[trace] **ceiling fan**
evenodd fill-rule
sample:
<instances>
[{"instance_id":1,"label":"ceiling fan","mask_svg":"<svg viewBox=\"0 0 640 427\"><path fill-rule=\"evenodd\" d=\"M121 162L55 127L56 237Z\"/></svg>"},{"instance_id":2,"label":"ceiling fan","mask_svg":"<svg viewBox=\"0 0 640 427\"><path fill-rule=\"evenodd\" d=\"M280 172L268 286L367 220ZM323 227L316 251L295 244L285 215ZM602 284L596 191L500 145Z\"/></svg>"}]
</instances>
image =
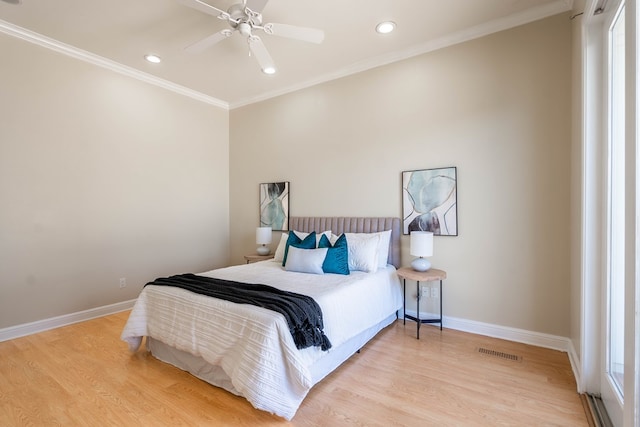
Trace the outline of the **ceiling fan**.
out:
<instances>
[{"instance_id":1,"label":"ceiling fan","mask_svg":"<svg viewBox=\"0 0 640 427\"><path fill-rule=\"evenodd\" d=\"M185 50L191 53L198 53L231 36L236 31L246 38L248 43L250 52L255 57L263 72L267 74L274 74L276 70L274 62L261 38L253 33L256 29L268 34L319 44L324 40L324 31L312 28L294 26L286 24L270 23L263 24L263 20L261 12L269 0L245 0L230 6L226 12L200 0L177 0L183 5L214 16L226 22L231 26L186 47Z\"/></svg>"}]
</instances>

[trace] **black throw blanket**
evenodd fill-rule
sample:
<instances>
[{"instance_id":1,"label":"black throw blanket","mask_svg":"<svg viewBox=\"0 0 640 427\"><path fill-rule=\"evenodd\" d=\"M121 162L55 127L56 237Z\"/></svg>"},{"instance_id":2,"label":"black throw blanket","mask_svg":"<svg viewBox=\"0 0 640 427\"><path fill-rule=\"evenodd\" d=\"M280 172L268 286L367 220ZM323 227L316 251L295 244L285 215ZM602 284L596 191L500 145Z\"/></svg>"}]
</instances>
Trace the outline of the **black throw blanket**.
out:
<instances>
[{"instance_id":1,"label":"black throw blanket","mask_svg":"<svg viewBox=\"0 0 640 427\"><path fill-rule=\"evenodd\" d=\"M332 347L330 342L323 332L323 322L321 309L314 299L308 296L280 290L271 286L260 284L250 284L190 274L182 274L164 278L159 278L144 285L161 285L178 287L193 292L241 304L250 304L278 312L284 315L297 348L301 349L312 346L320 346L322 350L327 350Z\"/></svg>"}]
</instances>

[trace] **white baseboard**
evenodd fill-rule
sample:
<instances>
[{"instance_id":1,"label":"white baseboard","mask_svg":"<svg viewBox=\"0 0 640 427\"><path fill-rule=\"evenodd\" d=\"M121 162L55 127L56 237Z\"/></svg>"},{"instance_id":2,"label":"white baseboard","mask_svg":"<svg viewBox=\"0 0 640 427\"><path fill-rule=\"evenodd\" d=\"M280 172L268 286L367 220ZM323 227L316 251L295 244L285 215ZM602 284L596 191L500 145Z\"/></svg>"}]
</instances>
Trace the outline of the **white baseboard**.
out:
<instances>
[{"instance_id":1,"label":"white baseboard","mask_svg":"<svg viewBox=\"0 0 640 427\"><path fill-rule=\"evenodd\" d=\"M443 326L451 329L543 347L560 351L567 352L579 389L581 384L580 377L580 367L579 358L572 343L569 338L497 325L463 319L443 316ZM0 342L9 340L84 321L131 309L136 301L135 299L118 303L38 321L0 329ZM424 312L420 314L420 318L435 318L437 314ZM415 311L407 310L407 314L415 316ZM402 320L402 311L399 311L399 320Z\"/></svg>"},{"instance_id":2,"label":"white baseboard","mask_svg":"<svg viewBox=\"0 0 640 427\"><path fill-rule=\"evenodd\" d=\"M570 340L565 337L558 336L525 330L480 322L445 316L443 318L443 327L486 336L548 348L564 352L569 352L573 347ZM437 318L438 314L420 312L420 318ZM406 313L415 317L415 311L407 310ZM436 327L440 324L432 324Z\"/></svg>"},{"instance_id":3,"label":"white baseboard","mask_svg":"<svg viewBox=\"0 0 640 427\"><path fill-rule=\"evenodd\" d=\"M580 359L571 340L569 338L514 328L480 322L444 316L443 319L443 327L486 336L547 348L564 352L568 354L569 361L576 381L578 394L584 392L581 378ZM420 318L437 318L438 314L421 312ZM411 315L415 317L416 312L407 310L407 314ZM399 320L402 320L402 309L399 312ZM426 325L439 327L439 324L426 324Z\"/></svg>"},{"instance_id":4,"label":"white baseboard","mask_svg":"<svg viewBox=\"0 0 640 427\"><path fill-rule=\"evenodd\" d=\"M582 387L580 361L572 341L568 337L564 337L519 329L515 328L507 327L462 319L450 318L444 317L444 323L445 327L459 330L493 337L537 346L565 352L567 353L569 360L576 382L578 394L582 392Z\"/></svg>"},{"instance_id":5,"label":"white baseboard","mask_svg":"<svg viewBox=\"0 0 640 427\"><path fill-rule=\"evenodd\" d=\"M578 393L586 393L581 374L582 371L580 358L577 353L573 344L573 341L569 340L569 347L568 354L574 376L576 380L577 388Z\"/></svg>"},{"instance_id":6,"label":"white baseboard","mask_svg":"<svg viewBox=\"0 0 640 427\"><path fill-rule=\"evenodd\" d=\"M127 310L132 308L136 299L122 302L78 312L33 322L0 329L0 342L9 340L33 334L56 328L92 319Z\"/></svg>"}]
</instances>

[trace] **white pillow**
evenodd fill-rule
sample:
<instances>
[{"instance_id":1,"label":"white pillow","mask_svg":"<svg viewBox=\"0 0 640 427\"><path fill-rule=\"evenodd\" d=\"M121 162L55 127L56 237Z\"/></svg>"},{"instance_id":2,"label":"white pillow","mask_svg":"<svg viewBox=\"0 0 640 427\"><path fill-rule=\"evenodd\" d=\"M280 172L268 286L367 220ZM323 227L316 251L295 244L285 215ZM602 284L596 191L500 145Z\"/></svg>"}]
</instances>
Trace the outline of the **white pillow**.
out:
<instances>
[{"instance_id":1,"label":"white pillow","mask_svg":"<svg viewBox=\"0 0 640 427\"><path fill-rule=\"evenodd\" d=\"M280 241L275 251L273 260L276 262L282 263L284 259L284 254L289 234L287 233L282 233ZM316 248L323 233L329 238L331 238L331 230L327 230L322 233L316 233ZM302 240L311 233L302 232L294 230L295 235Z\"/></svg>"},{"instance_id":2,"label":"white pillow","mask_svg":"<svg viewBox=\"0 0 640 427\"><path fill-rule=\"evenodd\" d=\"M288 239L288 233L283 233L282 232L280 241L275 251L273 260L282 264L284 257L284 252L286 247L286 243Z\"/></svg>"},{"instance_id":3,"label":"white pillow","mask_svg":"<svg viewBox=\"0 0 640 427\"><path fill-rule=\"evenodd\" d=\"M376 235L380 237L377 249L377 259L376 261L378 268L384 268L388 263L389 251L389 247L391 234L391 230L381 231L383 232L369 233L346 233L347 237L348 244L353 241L357 239L365 239L369 236L376 236ZM336 240L338 236L332 235L332 239L335 238ZM332 240L332 245L334 241Z\"/></svg>"},{"instance_id":4,"label":"white pillow","mask_svg":"<svg viewBox=\"0 0 640 427\"><path fill-rule=\"evenodd\" d=\"M383 232L374 233L380 236L380 241L378 247L378 268L384 268L388 264L389 250L390 240L391 234L391 230L381 231Z\"/></svg>"},{"instance_id":5,"label":"white pillow","mask_svg":"<svg viewBox=\"0 0 640 427\"><path fill-rule=\"evenodd\" d=\"M346 235L348 250L348 262L350 271L376 272L378 268L378 248L380 241L380 235L373 233L345 233Z\"/></svg>"},{"instance_id":6,"label":"white pillow","mask_svg":"<svg viewBox=\"0 0 640 427\"><path fill-rule=\"evenodd\" d=\"M287 258L285 266L285 270L289 271L316 274L324 274L322 267L324 261L328 250L328 248L309 249L303 249L292 246L290 246L288 252Z\"/></svg>"}]
</instances>

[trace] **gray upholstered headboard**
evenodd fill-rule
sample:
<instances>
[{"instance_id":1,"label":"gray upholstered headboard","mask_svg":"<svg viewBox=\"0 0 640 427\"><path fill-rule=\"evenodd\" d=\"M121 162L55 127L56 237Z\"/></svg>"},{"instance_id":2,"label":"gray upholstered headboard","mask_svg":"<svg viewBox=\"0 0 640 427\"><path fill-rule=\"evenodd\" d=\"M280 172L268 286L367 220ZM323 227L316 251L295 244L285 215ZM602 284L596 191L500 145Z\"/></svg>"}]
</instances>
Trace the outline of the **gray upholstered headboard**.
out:
<instances>
[{"instance_id":1,"label":"gray upholstered headboard","mask_svg":"<svg viewBox=\"0 0 640 427\"><path fill-rule=\"evenodd\" d=\"M392 217L289 217L289 229L306 232L314 231L319 232L330 230L336 235L347 232L356 233L366 233L392 230L391 235L388 263L394 265L397 269L400 265L400 237L401 233L400 224L400 219Z\"/></svg>"}]
</instances>

